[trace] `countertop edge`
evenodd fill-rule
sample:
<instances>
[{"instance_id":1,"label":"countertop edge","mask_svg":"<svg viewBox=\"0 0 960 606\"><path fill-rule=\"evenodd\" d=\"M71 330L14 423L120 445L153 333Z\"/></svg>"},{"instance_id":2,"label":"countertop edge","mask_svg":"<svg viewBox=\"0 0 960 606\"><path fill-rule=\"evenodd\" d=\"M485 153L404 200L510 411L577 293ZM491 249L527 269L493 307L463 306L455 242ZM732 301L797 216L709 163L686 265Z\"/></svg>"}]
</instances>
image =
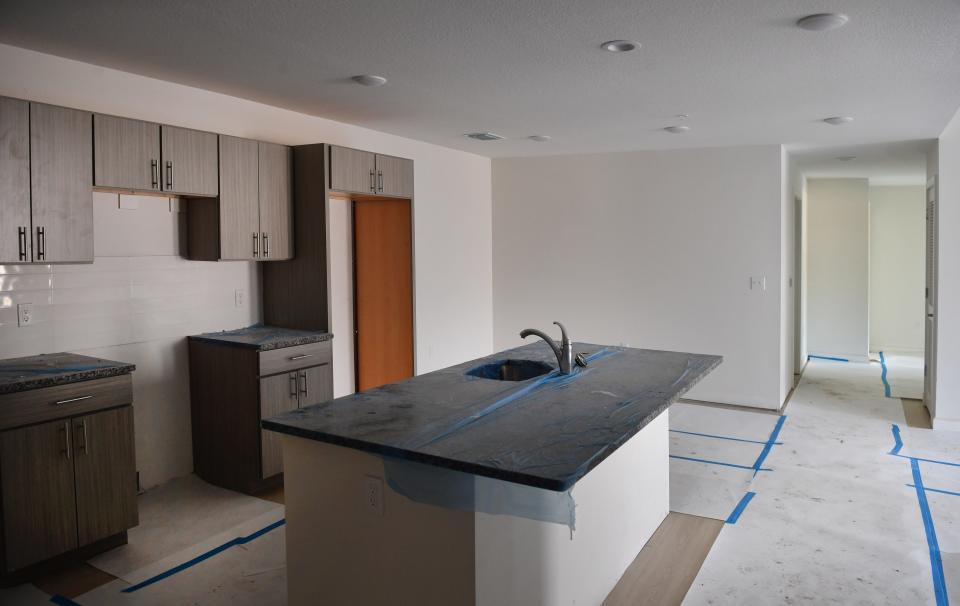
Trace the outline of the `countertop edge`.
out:
<instances>
[{"instance_id":1,"label":"countertop edge","mask_svg":"<svg viewBox=\"0 0 960 606\"><path fill-rule=\"evenodd\" d=\"M123 363L117 366L107 367L73 372L69 374L25 378L18 382L0 386L0 395L24 392L63 385L130 374L136 370L136 365Z\"/></svg>"}]
</instances>

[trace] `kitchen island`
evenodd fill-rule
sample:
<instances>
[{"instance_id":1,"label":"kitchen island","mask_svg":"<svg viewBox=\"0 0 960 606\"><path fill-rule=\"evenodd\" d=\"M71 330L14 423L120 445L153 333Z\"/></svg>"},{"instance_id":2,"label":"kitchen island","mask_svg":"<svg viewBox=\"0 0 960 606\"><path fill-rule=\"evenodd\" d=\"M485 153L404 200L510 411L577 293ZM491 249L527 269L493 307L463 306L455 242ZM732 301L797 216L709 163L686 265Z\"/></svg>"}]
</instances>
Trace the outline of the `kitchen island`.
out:
<instances>
[{"instance_id":1,"label":"kitchen island","mask_svg":"<svg viewBox=\"0 0 960 606\"><path fill-rule=\"evenodd\" d=\"M283 434L289 604L366 604L599 604L668 513L669 493L667 408L721 362L721 357L576 343L574 349L585 356L588 366L560 375L553 352L545 343L535 343L263 421L263 428Z\"/></svg>"}]
</instances>

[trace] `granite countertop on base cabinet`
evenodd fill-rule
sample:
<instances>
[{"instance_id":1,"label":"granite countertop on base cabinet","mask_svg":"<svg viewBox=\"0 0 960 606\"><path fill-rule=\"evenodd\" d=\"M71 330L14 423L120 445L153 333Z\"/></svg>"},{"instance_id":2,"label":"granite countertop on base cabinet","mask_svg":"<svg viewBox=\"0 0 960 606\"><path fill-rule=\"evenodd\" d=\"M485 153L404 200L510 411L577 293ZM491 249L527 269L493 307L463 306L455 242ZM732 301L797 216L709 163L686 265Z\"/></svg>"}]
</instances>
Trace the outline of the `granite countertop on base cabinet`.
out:
<instances>
[{"instance_id":1,"label":"granite countertop on base cabinet","mask_svg":"<svg viewBox=\"0 0 960 606\"><path fill-rule=\"evenodd\" d=\"M327 341L334 337L330 332L293 329L260 325L255 325L248 327L234 330L208 333L190 336L190 340L251 349L258 351L266 351L294 346Z\"/></svg>"},{"instance_id":2,"label":"granite countertop on base cabinet","mask_svg":"<svg viewBox=\"0 0 960 606\"><path fill-rule=\"evenodd\" d=\"M136 367L132 364L65 352L0 360L0 394L11 393L127 374L133 372Z\"/></svg>"}]
</instances>

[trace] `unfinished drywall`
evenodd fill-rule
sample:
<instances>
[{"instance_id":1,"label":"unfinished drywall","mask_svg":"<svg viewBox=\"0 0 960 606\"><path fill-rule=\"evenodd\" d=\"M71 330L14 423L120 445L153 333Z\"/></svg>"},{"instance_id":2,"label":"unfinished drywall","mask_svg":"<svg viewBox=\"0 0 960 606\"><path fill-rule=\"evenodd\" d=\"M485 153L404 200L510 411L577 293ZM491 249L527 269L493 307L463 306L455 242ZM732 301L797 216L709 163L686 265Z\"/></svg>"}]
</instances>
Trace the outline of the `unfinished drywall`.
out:
<instances>
[{"instance_id":1,"label":"unfinished drywall","mask_svg":"<svg viewBox=\"0 0 960 606\"><path fill-rule=\"evenodd\" d=\"M924 348L925 293L925 186L921 185L869 186L870 219L870 351L922 353Z\"/></svg>"},{"instance_id":2,"label":"unfinished drywall","mask_svg":"<svg viewBox=\"0 0 960 606\"><path fill-rule=\"evenodd\" d=\"M782 158L780 145L706 149L596 154L495 160L493 166L494 220L494 342L497 349L519 344L519 330L534 326L558 335L550 321L563 321L575 340L724 355L724 363L688 394L689 398L767 408L779 408L782 383L780 359ZM760 283L751 289L751 277Z\"/></svg>"},{"instance_id":3,"label":"unfinished drywall","mask_svg":"<svg viewBox=\"0 0 960 606\"><path fill-rule=\"evenodd\" d=\"M836 357L858 361L868 361L869 350L869 212L867 179L807 179L807 264L807 346L810 355Z\"/></svg>"},{"instance_id":4,"label":"unfinished drywall","mask_svg":"<svg viewBox=\"0 0 960 606\"><path fill-rule=\"evenodd\" d=\"M0 44L0 95L21 98L290 145L325 142L366 149L415 160L414 241L415 323L416 370L421 373L491 353L492 326L491 173L487 158L215 93ZM57 306L62 296L55 278L23 278L37 272L55 275L93 274L110 263L98 257L91 266L7 266L0 282L0 357L68 350L134 362L139 366L134 376L138 466L145 487L191 472L189 405L186 401L187 362L184 336L202 331L241 327L261 318L252 295L244 313L219 315L212 298L229 307L238 288L256 294L260 281L254 265L243 263L201 264L205 271L237 272L213 283L217 292L190 301L208 321L182 322L175 311L154 312L151 301L157 297L169 304L192 294L177 269L185 260L159 256L178 265L128 289L132 307L143 310L126 332L116 330L98 305L83 306L88 315L70 315L69 304ZM52 331L49 340L28 338L16 325L16 306L26 289L41 302L33 329ZM95 219L97 250L127 236L104 229L101 216ZM135 268L161 262L155 256L143 256L139 249L128 258ZM115 291L108 285L91 288L86 295L93 302ZM94 325L103 325L103 338L86 338Z\"/></svg>"}]
</instances>

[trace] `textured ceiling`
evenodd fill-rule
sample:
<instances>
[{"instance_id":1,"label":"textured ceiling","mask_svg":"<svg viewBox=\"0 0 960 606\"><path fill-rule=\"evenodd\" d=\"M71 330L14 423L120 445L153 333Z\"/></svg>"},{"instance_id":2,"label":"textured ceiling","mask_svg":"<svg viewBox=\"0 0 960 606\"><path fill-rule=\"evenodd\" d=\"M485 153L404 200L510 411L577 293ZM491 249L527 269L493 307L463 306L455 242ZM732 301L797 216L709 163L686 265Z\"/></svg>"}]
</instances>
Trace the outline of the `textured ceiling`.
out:
<instances>
[{"instance_id":1,"label":"textured ceiling","mask_svg":"<svg viewBox=\"0 0 960 606\"><path fill-rule=\"evenodd\" d=\"M125 0L4 0L0 5L0 42L194 86L494 157L602 151L750 144L783 143L802 149L936 138L960 103L960 0L842 0L838 3L758 0L531 0L279 1ZM845 28L831 32L805 32L792 25L799 16L826 10L844 11L852 19ZM597 45L613 37L635 40L644 45L637 52L616 54L600 51ZM390 80L383 88L364 88L348 80L359 73L381 74ZM509 140L485 143L463 139L462 132L490 129ZM676 136L660 130L687 112L690 133ZM834 128L817 120L832 115L853 115L854 123ZM553 136L552 142L536 143L523 138L536 132Z\"/></svg>"},{"instance_id":2,"label":"textured ceiling","mask_svg":"<svg viewBox=\"0 0 960 606\"><path fill-rule=\"evenodd\" d=\"M803 174L809 178L868 178L873 185L922 185L926 183L926 155L932 143L931 139L880 144L834 147L792 151L792 155Z\"/></svg>"}]
</instances>

